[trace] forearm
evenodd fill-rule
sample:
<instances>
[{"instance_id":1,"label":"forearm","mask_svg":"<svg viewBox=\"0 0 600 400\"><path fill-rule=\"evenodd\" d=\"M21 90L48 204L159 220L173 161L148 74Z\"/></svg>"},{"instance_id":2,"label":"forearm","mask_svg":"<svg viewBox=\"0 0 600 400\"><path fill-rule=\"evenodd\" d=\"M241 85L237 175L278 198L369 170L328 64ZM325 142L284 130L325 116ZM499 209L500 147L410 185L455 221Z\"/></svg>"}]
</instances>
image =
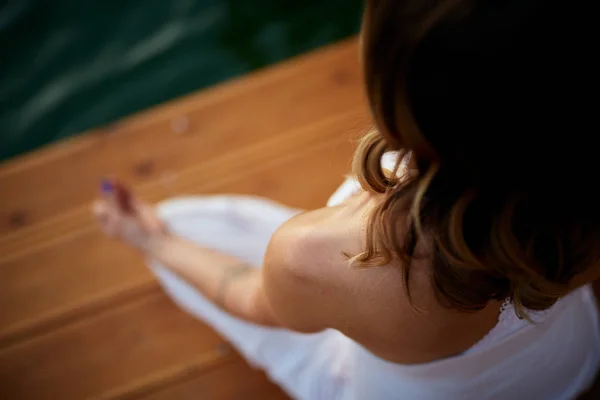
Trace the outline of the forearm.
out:
<instances>
[{"instance_id":1,"label":"forearm","mask_svg":"<svg viewBox=\"0 0 600 400\"><path fill-rule=\"evenodd\" d=\"M248 321L265 325L278 325L271 314L263 291L261 270L248 265L239 259L210 249L200 247L196 244L175 236L168 235L152 241L145 250L149 256L156 259L196 288L211 301L229 313Z\"/></svg>"}]
</instances>

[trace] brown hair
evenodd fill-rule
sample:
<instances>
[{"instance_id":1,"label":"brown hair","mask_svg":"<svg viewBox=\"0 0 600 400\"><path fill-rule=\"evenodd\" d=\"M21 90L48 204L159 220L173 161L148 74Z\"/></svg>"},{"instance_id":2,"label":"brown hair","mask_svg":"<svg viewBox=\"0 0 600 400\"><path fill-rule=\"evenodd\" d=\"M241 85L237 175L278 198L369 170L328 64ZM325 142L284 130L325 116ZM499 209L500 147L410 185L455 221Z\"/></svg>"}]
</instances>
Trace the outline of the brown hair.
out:
<instances>
[{"instance_id":1,"label":"brown hair","mask_svg":"<svg viewBox=\"0 0 600 400\"><path fill-rule=\"evenodd\" d=\"M377 126L359 142L352 167L364 189L382 194L382 200L372 212L367 229L365 251L351 259L360 266L383 265L399 259L410 299L409 275L418 242L429 243L433 285L440 304L462 311L480 310L491 300L511 299L520 317L528 310L545 310L567 293L571 279L598 261L600 228L600 200L591 182L597 167L591 139L598 132L589 129L597 124L573 91L584 71L575 71L573 65L581 65L583 53L567 47L579 32L571 27L560 29L555 24L568 18L563 9L538 0L446 0L367 0L363 31L363 55L367 94ZM380 159L387 151L399 151L397 167L409 153L416 158L416 174L401 179L383 172ZM571 61L570 71L557 58Z\"/></svg>"}]
</instances>

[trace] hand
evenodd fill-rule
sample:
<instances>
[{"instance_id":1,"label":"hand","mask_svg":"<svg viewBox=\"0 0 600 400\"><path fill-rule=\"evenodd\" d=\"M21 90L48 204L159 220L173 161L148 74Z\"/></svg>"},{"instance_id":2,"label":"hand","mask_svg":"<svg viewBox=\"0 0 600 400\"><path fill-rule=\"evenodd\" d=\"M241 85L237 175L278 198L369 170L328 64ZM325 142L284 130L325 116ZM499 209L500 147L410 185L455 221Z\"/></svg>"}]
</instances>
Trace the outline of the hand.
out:
<instances>
[{"instance_id":1,"label":"hand","mask_svg":"<svg viewBox=\"0 0 600 400\"><path fill-rule=\"evenodd\" d=\"M147 250L154 240L168 235L168 231L163 223L156 215L152 207L133 196L127 188L115 181L103 180L101 184L101 198L93 203L93 212L102 230L107 236L121 240L130 245L141 250Z\"/></svg>"}]
</instances>

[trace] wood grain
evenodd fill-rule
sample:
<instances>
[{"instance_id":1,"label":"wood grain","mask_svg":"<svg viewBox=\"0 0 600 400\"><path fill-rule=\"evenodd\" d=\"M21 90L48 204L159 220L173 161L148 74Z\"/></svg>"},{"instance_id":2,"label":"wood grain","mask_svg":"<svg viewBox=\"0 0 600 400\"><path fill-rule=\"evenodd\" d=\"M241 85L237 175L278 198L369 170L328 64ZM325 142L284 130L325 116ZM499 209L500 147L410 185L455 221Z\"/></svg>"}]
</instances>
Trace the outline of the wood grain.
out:
<instances>
[{"instance_id":1,"label":"wood grain","mask_svg":"<svg viewBox=\"0 0 600 400\"><path fill-rule=\"evenodd\" d=\"M89 212L89 203L96 195L97 181L104 176L118 176L149 202L189 194L235 193L265 196L298 208L319 208L349 170L353 147L350 141L365 131L370 123L362 92L356 40L350 40L156 108L10 161L0 164L0 354L0 399L89 399L100 400L201 398L206 399L287 399L284 393L230 351L210 328L177 309L163 293L137 253L108 240L97 231Z\"/></svg>"},{"instance_id":2,"label":"wood grain","mask_svg":"<svg viewBox=\"0 0 600 400\"><path fill-rule=\"evenodd\" d=\"M260 169L266 170L274 164L281 164L328 143L338 144L348 142L352 135L356 136L365 130L368 124L364 109L355 109L331 116L310 124L240 148L233 149L210 159L204 159L187 168L174 171L165 170L161 177L139 185L129 183L137 193L151 201L158 200L170 195L185 193L209 193L213 191L227 191L232 187L227 182L236 177L242 177L252 171ZM40 244L53 243L63 235L70 235L81 227L90 225L89 204L96 194L95 190L88 193L88 200L66 212L61 213L49 220L36 224L0 238L0 265L21 255L35 252ZM346 172L349 167L348 154L344 154ZM329 163L322 166L327 168Z\"/></svg>"},{"instance_id":3,"label":"wood grain","mask_svg":"<svg viewBox=\"0 0 600 400\"><path fill-rule=\"evenodd\" d=\"M225 363L185 381L170 386L164 390L158 391L142 398L144 400L195 400L199 399L206 400L286 400L290 399L283 391L268 380L264 373L249 366L246 362L239 358L236 358L230 362Z\"/></svg>"},{"instance_id":4,"label":"wood grain","mask_svg":"<svg viewBox=\"0 0 600 400\"><path fill-rule=\"evenodd\" d=\"M77 322L0 351L0 398L13 399L78 399L102 397L105 392L124 394L141 390L131 382L141 381L143 386L148 384L142 378L149 375L157 376L153 381L159 381L158 377L165 374L167 379L171 376L173 367L181 365L207 366L225 356L218 346L223 341L211 329L176 308L161 291L157 290L128 305L111 309L97 315L89 315Z\"/></svg>"},{"instance_id":5,"label":"wood grain","mask_svg":"<svg viewBox=\"0 0 600 400\"><path fill-rule=\"evenodd\" d=\"M146 269L137 253L103 237L93 224L85 206L78 226L63 229L65 237L61 239L62 230L48 231L48 238L38 250L30 245L19 257L0 263L0 280L3 288L0 292L0 304L14 304L15 307L0 307L0 344L10 342L35 333L61 321L65 321L100 305L109 306L119 299L131 297L130 292L150 284L153 279ZM330 138L323 142L323 135L313 144L305 144L292 154L281 152L286 146L273 146L272 153L262 150L264 159L250 165L240 166L238 171L229 171L218 179L191 181L180 179L166 189L159 185L142 192L143 197L153 200L164 197L167 189L174 194L197 192L224 192L264 196L299 208L313 208L324 204L327 197L343 179L343 174L348 170L352 147L349 141L341 137L341 132L355 125L357 120L348 122L338 121L330 126L325 125ZM221 169L226 171L231 167L226 159L222 165L215 165L211 170ZM307 140L317 133L303 132L299 135Z\"/></svg>"}]
</instances>

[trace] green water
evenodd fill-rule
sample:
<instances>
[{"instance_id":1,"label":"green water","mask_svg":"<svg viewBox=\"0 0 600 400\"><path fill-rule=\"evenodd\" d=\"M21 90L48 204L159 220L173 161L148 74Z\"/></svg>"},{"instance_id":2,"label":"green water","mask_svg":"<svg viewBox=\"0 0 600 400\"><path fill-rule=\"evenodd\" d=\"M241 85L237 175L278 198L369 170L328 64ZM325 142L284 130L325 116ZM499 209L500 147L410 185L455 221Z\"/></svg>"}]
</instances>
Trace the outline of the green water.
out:
<instances>
[{"instance_id":1,"label":"green water","mask_svg":"<svg viewBox=\"0 0 600 400\"><path fill-rule=\"evenodd\" d=\"M362 0L117 0L0 0L0 160L109 122L137 111L346 37L358 31Z\"/></svg>"}]
</instances>

